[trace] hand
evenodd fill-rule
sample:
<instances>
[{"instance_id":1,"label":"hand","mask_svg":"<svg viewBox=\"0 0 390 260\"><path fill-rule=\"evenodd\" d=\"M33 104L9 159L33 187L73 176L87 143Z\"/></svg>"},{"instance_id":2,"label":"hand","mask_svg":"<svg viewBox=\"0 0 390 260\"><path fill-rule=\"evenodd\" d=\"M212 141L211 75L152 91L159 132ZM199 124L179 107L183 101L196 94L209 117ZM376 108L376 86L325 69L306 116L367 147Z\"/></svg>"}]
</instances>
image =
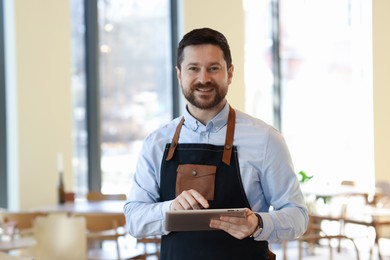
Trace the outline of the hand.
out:
<instances>
[{"instance_id":1,"label":"hand","mask_svg":"<svg viewBox=\"0 0 390 260\"><path fill-rule=\"evenodd\" d=\"M221 216L219 220L217 219L211 220L210 227L218 229L223 230L228 233L234 237L238 239L243 239L253 234L256 229L258 225L258 219L254 213L250 209L246 208L246 218L239 217L235 217Z\"/></svg>"},{"instance_id":2,"label":"hand","mask_svg":"<svg viewBox=\"0 0 390 260\"><path fill-rule=\"evenodd\" d=\"M193 189L184 191L179 195L178 195L172 203L170 207L171 210L190 210L195 209L208 208L209 206L208 202L200 193Z\"/></svg>"}]
</instances>

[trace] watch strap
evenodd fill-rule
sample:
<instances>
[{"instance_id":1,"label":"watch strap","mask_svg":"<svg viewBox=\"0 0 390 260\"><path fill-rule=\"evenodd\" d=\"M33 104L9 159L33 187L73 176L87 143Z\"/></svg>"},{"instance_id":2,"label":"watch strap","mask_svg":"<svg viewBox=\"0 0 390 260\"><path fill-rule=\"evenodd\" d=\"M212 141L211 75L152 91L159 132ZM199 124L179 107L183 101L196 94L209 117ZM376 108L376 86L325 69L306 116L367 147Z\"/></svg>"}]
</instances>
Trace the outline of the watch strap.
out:
<instances>
[{"instance_id":1,"label":"watch strap","mask_svg":"<svg viewBox=\"0 0 390 260\"><path fill-rule=\"evenodd\" d=\"M261 217L258 213L254 213L255 215L258 219L258 225L255 230L250 236L251 237L256 237L262 232L263 228L263 222Z\"/></svg>"}]
</instances>

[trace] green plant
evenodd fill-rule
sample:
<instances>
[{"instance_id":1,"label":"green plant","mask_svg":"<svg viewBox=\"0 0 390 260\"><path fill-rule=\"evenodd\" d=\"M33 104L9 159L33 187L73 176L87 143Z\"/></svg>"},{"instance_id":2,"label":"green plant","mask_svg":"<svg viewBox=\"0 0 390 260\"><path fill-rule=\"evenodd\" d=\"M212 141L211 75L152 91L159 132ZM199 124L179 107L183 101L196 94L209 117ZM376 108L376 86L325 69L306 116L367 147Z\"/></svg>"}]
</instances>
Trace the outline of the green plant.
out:
<instances>
[{"instance_id":1,"label":"green plant","mask_svg":"<svg viewBox=\"0 0 390 260\"><path fill-rule=\"evenodd\" d=\"M301 183L305 183L314 177L312 176L308 176L305 171L300 171L299 173L298 171L299 178L299 182Z\"/></svg>"}]
</instances>

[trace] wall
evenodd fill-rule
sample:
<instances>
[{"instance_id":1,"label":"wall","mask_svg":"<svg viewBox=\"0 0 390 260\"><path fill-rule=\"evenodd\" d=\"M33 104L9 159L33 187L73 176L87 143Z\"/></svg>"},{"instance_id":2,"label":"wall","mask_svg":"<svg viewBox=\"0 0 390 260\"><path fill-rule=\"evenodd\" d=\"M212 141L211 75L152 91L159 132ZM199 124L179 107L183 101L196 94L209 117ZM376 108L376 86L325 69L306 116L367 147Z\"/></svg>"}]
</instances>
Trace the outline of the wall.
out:
<instances>
[{"instance_id":1,"label":"wall","mask_svg":"<svg viewBox=\"0 0 390 260\"><path fill-rule=\"evenodd\" d=\"M34 1L16 0L7 2L8 10L13 8L14 14L6 17L6 30L14 30L13 34L7 31L6 50L13 53L7 56L7 64L13 64L13 66L7 66L7 87L13 95L8 96L13 107L7 110L8 116L11 120L7 122L8 133L11 133L8 145L10 187L9 196L9 209L29 209L39 205L57 203L56 185L58 181L57 168L57 153L62 152L66 174L65 183L71 186L72 131L71 71L70 12L69 1L60 1L44 0Z\"/></svg>"},{"instance_id":2,"label":"wall","mask_svg":"<svg viewBox=\"0 0 390 260\"><path fill-rule=\"evenodd\" d=\"M188 0L182 1L183 15L183 27L182 29L184 34L193 29L203 27L209 27L219 31L225 35L229 43L231 50L234 67L235 69L231 86L230 86L227 98L231 105L235 108L244 111L245 107L244 78L244 16L243 5L241 0L228 1L224 0L215 0L211 1L207 0Z\"/></svg>"},{"instance_id":3,"label":"wall","mask_svg":"<svg viewBox=\"0 0 390 260\"><path fill-rule=\"evenodd\" d=\"M373 73L374 95L374 128L375 172L376 180L385 180L390 181L390 166L389 162L390 156L390 139L389 135L390 131L390 104L389 100L390 96L390 75L389 71L390 63L390 52L388 49L390 45L390 32L389 28L390 20L388 13L390 9L390 1L386 0L373 0Z\"/></svg>"}]
</instances>

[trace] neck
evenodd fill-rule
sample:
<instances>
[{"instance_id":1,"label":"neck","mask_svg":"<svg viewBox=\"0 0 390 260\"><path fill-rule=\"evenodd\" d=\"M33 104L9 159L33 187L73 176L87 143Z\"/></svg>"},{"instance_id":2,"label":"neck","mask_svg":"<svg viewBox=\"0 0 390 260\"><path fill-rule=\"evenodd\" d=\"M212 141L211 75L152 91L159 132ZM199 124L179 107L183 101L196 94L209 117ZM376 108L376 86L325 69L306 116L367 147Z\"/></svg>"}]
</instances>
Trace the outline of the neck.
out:
<instances>
[{"instance_id":1,"label":"neck","mask_svg":"<svg viewBox=\"0 0 390 260\"><path fill-rule=\"evenodd\" d=\"M212 108L208 109L201 109L192 105L193 104L187 103L187 107L190 114L203 124L205 125L213 118L223 109L226 104L227 101L225 100L221 102L216 106Z\"/></svg>"}]
</instances>

